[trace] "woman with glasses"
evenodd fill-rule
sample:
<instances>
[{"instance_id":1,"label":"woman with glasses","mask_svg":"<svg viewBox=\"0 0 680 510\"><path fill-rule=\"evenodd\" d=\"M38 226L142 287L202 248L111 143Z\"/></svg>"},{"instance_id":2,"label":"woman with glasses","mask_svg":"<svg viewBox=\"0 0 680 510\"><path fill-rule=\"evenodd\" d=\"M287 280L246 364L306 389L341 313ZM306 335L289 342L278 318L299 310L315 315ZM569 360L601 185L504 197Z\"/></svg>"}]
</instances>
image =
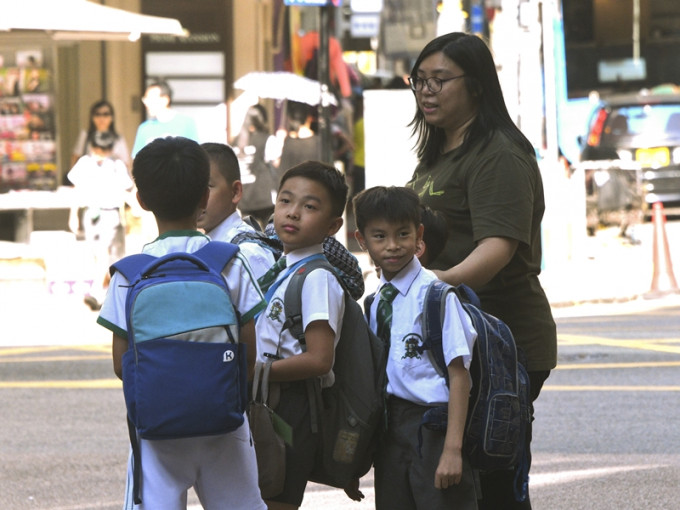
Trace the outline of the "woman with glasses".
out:
<instances>
[{"instance_id":1,"label":"woman with glasses","mask_svg":"<svg viewBox=\"0 0 680 510\"><path fill-rule=\"evenodd\" d=\"M506 108L492 55L482 38L464 33L452 33L436 38L426 45L415 62L409 81L418 105L412 124L419 162L408 185L418 192L423 204L444 215L448 223L449 233L446 247L431 265L441 279L453 285L465 283L478 293L484 310L502 319L511 328L517 344L526 357L531 387L531 399L535 399L556 362L556 329L549 304L538 278L541 265L541 222L545 207L542 181L532 144L515 125ZM514 471L499 471L481 475L480 509L531 509L528 495L522 503L515 500L513 488Z\"/></svg>"},{"instance_id":2,"label":"woman with glasses","mask_svg":"<svg viewBox=\"0 0 680 510\"><path fill-rule=\"evenodd\" d=\"M130 152L124 137L117 133L115 127L114 110L112 105L107 100L99 100L92 105L90 109L90 119L88 129L81 132L73 150L71 164L71 168L77 162L79 158L90 153L94 139L97 133L107 132L114 136L113 156L118 159L122 160L129 169L130 165Z\"/></svg>"}]
</instances>

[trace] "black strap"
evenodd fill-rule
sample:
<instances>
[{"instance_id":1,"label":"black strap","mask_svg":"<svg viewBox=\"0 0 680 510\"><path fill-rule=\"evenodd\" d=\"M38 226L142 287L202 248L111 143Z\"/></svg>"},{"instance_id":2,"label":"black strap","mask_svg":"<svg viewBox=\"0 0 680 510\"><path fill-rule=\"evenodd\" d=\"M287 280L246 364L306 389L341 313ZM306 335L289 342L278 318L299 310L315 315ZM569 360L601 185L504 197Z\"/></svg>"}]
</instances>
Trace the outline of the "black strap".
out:
<instances>
[{"instance_id":1,"label":"black strap","mask_svg":"<svg viewBox=\"0 0 680 510\"><path fill-rule=\"evenodd\" d=\"M140 495L141 479L141 451L137 436L136 429L128 415L127 421L130 441L132 450L133 464L133 499L135 504L138 505L142 503Z\"/></svg>"}]
</instances>

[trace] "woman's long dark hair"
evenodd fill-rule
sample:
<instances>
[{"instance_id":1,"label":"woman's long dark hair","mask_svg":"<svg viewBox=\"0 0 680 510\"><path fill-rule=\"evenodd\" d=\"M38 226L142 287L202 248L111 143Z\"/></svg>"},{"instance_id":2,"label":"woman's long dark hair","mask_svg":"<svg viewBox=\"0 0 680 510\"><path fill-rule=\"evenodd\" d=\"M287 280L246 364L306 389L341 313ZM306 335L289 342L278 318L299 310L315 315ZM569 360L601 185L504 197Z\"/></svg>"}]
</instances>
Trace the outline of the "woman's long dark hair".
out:
<instances>
[{"instance_id":1,"label":"woman's long dark hair","mask_svg":"<svg viewBox=\"0 0 680 510\"><path fill-rule=\"evenodd\" d=\"M503 132L528 153L535 154L532 144L517 127L509 115L503 96L492 55L486 43L477 36L459 32L454 32L436 38L428 43L423 49L415 62L410 76L416 76L422 61L434 53L441 52L460 67L465 75L463 79L470 96L476 102L477 114L465 133L459 157L470 150L471 146L482 140L480 150L485 148L496 130ZM428 124L418 106L415 115L410 124L413 135L417 136L416 146L418 159L425 164L432 164L440 154L445 142L444 129Z\"/></svg>"},{"instance_id":2,"label":"woman's long dark hair","mask_svg":"<svg viewBox=\"0 0 680 510\"><path fill-rule=\"evenodd\" d=\"M97 110L103 107L107 107L111 113L111 123L107 132L112 133L116 141L120 137L115 128L115 112L113 106L106 100L102 99L94 103L90 108L89 123L85 147L92 144L95 135L97 131L96 126L93 120L94 114Z\"/></svg>"}]
</instances>

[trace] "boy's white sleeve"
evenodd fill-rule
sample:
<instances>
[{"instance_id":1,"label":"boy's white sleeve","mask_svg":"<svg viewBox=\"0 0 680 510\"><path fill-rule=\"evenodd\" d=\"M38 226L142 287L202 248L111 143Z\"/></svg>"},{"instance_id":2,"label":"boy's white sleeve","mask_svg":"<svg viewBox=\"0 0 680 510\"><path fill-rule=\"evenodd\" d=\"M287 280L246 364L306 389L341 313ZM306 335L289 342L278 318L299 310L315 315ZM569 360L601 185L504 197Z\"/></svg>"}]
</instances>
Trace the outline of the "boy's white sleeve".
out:
<instances>
[{"instance_id":1,"label":"boy's white sleeve","mask_svg":"<svg viewBox=\"0 0 680 510\"><path fill-rule=\"evenodd\" d=\"M275 263L274 257L271 251L254 242L245 241L238 245L242 254L243 254L249 265L255 278L257 279L264 275Z\"/></svg>"},{"instance_id":2,"label":"boy's white sleeve","mask_svg":"<svg viewBox=\"0 0 680 510\"><path fill-rule=\"evenodd\" d=\"M227 265L222 273L225 278L231 294L232 302L241 315L241 323L244 324L255 317L255 315L265 308L266 303L260 289L249 265L243 254L239 253Z\"/></svg>"},{"instance_id":3,"label":"boy's white sleeve","mask_svg":"<svg viewBox=\"0 0 680 510\"><path fill-rule=\"evenodd\" d=\"M325 269L318 269L310 273L305 280L302 290L302 306L303 330L312 322L318 320L328 321L338 340L344 314L344 291L334 275Z\"/></svg>"},{"instance_id":4,"label":"boy's white sleeve","mask_svg":"<svg viewBox=\"0 0 680 510\"><path fill-rule=\"evenodd\" d=\"M445 316L443 326L442 344L446 365L450 364L452 360L458 357L462 357L465 368L469 370L474 343L477 337L477 333L474 328L471 319L454 293L449 293L447 296Z\"/></svg>"},{"instance_id":5,"label":"boy's white sleeve","mask_svg":"<svg viewBox=\"0 0 680 510\"><path fill-rule=\"evenodd\" d=\"M125 307L129 281L118 272L115 272L111 279L108 290L97 320L98 323L122 337L126 337L127 333L126 313Z\"/></svg>"}]
</instances>

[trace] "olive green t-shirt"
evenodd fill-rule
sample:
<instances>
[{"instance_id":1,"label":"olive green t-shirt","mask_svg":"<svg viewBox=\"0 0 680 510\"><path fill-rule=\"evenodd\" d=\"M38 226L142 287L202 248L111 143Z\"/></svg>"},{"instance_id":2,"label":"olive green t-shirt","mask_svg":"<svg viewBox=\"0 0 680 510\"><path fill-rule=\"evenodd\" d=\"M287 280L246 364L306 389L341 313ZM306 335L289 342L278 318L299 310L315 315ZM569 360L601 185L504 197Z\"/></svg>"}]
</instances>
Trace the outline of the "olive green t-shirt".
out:
<instances>
[{"instance_id":1,"label":"olive green t-shirt","mask_svg":"<svg viewBox=\"0 0 680 510\"><path fill-rule=\"evenodd\" d=\"M511 261L487 284L475 290L480 297L484 310L502 319L511 329L518 345L525 353L530 371L550 370L556 366L556 328L548 301L538 279L541 265L541 222L545 207L542 181L535 157L525 152L504 135L497 132L486 147L480 152L478 144L457 160L453 160L461 149L455 149L443 155L430 168L420 162L407 186L417 191L423 204L443 214L447 222L449 233L445 249L431 264L432 269L447 269L460 263L471 253L481 239L492 237L505 237L519 241L517 250Z\"/></svg>"}]
</instances>

